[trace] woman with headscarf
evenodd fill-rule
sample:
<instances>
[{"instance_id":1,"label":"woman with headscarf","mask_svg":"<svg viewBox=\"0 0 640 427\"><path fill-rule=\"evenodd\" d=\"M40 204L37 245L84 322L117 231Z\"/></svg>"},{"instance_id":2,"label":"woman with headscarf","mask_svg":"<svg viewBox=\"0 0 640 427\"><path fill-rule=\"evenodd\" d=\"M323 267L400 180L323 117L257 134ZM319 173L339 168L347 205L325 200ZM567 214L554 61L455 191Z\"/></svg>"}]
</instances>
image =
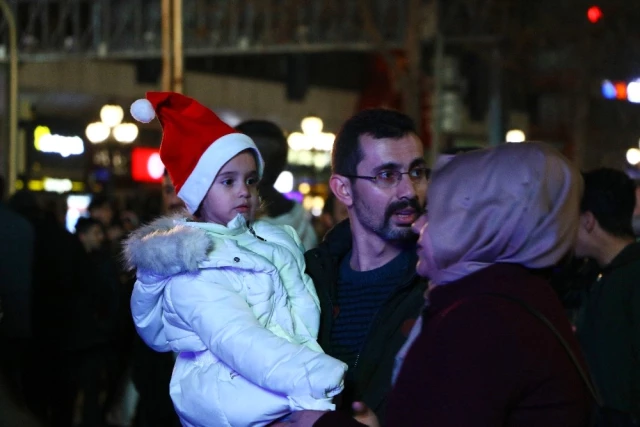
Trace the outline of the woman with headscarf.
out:
<instances>
[{"instance_id":1,"label":"woman with headscarf","mask_svg":"<svg viewBox=\"0 0 640 427\"><path fill-rule=\"evenodd\" d=\"M414 224L414 232L419 233L417 273L432 279L421 325L413 329L410 341L401 352L400 359L404 359L389 399L386 426L537 426L588 426L593 399L586 365L561 304L549 283L550 269L571 252L576 236L582 180L579 172L553 148L540 143L512 144L442 158L433 173L428 192L428 212ZM339 413L325 413L314 424L312 413L294 415L292 425L339 426L362 425ZM375 417L360 406L361 413L356 418L370 426L377 425Z\"/></svg>"}]
</instances>

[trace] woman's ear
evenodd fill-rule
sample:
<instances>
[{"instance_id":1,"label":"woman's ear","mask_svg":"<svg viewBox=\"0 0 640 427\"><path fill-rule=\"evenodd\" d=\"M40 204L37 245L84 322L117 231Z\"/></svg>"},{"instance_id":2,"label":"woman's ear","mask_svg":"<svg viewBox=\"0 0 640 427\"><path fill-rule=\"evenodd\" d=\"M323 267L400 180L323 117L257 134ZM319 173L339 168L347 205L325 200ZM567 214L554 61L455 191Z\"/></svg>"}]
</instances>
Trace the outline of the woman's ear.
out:
<instances>
[{"instance_id":1,"label":"woman's ear","mask_svg":"<svg viewBox=\"0 0 640 427\"><path fill-rule=\"evenodd\" d=\"M329 185L333 193L337 199L347 207L351 207L353 204L353 197L351 183L350 179L341 175L333 174L329 180Z\"/></svg>"}]
</instances>

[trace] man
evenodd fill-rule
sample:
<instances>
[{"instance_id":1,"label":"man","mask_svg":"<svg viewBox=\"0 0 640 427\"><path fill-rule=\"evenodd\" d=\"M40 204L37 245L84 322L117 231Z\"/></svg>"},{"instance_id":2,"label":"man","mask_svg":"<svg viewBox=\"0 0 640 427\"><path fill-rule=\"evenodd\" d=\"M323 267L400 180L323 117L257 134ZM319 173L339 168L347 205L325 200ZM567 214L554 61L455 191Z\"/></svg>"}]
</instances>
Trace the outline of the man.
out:
<instances>
[{"instance_id":1,"label":"man","mask_svg":"<svg viewBox=\"0 0 640 427\"><path fill-rule=\"evenodd\" d=\"M636 243L632 226L632 218L635 205L635 184L621 171L603 168L585 174L585 191L582 202L576 254L580 257L588 257L594 260L600 269L600 274L589 290L578 315L577 333L582 345L596 386L600 393L604 406L598 413L598 426L631 426L640 416L640 324L640 243Z\"/></svg>"},{"instance_id":2,"label":"man","mask_svg":"<svg viewBox=\"0 0 640 427\"><path fill-rule=\"evenodd\" d=\"M308 250L317 246L317 237L309 215L299 203L288 199L273 187L276 181L286 167L289 147L283 131L274 123L263 120L250 120L237 125L236 130L249 136L256 144L265 162L264 173L259 185L259 193L266 211L262 219L275 224L284 224L292 226L298 234L304 247Z\"/></svg>"},{"instance_id":3,"label":"man","mask_svg":"<svg viewBox=\"0 0 640 427\"><path fill-rule=\"evenodd\" d=\"M395 355L403 344L424 303L423 296L427 283L416 274L416 238L410 227L424 210L428 175L424 157L424 149L410 118L394 110L374 109L359 112L345 123L334 143L330 187L337 200L347 207L348 219L335 226L327 235L319 247L306 253L307 271L314 281L321 303L322 315L319 342L327 353L347 363L349 367L339 408L349 410L353 401L362 401L377 413L379 419L383 420L386 397L391 387L391 376Z\"/></svg>"}]
</instances>

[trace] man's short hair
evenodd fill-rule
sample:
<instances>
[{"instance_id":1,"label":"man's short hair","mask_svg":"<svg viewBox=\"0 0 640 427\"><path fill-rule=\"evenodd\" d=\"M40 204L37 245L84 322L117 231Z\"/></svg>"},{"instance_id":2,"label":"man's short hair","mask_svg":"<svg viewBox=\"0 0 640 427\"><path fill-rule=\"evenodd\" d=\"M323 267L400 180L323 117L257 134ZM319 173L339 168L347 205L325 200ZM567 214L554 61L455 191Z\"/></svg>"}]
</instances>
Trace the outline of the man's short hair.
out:
<instances>
[{"instance_id":1,"label":"man's short hair","mask_svg":"<svg viewBox=\"0 0 640 427\"><path fill-rule=\"evenodd\" d=\"M591 212L594 216L603 230L617 237L634 237L632 219L635 206L635 184L624 172L609 168L599 168L583 174L585 186L584 193L581 203L581 212Z\"/></svg>"},{"instance_id":2,"label":"man's short hair","mask_svg":"<svg viewBox=\"0 0 640 427\"><path fill-rule=\"evenodd\" d=\"M357 175L357 166L364 157L360 143L360 136L369 135L376 139L390 138L399 139L411 133L416 133L415 125L411 118L404 114L394 110L378 108L364 110L357 113L345 122L335 140L332 155L332 172L341 175Z\"/></svg>"},{"instance_id":3,"label":"man's short hair","mask_svg":"<svg viewBox=\"0 0 640 427\"><path fill-rule=\"evenodd\" d=\"M93 218L89 217L80 217L77 221L75 227L75 233L79 235L80 234L85 234L94 226L101 227L101 223L97 220Z\"/></svg>"},{"instance_id":4,"label":"man's short hair","mask_svg":"<svg viewBox=\"0 0 640 427\"><path fill-rule=\"evenodd\" d=\"M279 126L272 122L265 120L247 120L236 126L236 130L250 137L255 143L262 156L265 163L262 181L263 185L272 186L275 182L280 174L285 168L287 164L288 152L289 147L284 132Z\"/></svg>"}]
</instances>

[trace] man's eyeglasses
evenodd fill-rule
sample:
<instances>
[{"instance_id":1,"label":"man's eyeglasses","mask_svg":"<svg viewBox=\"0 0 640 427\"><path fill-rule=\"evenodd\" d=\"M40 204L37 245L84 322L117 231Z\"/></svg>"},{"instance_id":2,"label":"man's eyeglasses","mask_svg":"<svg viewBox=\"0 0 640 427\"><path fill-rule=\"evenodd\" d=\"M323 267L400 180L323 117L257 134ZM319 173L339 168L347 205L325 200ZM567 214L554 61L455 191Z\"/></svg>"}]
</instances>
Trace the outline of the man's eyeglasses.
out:
<instances>
[{"instance_id":1,"label":"man's eyeglasses","mask_svg":"<svg viewBox=\"0 0 640 427\"><path fill-rule=\"evenodd\" d=\"M382 188L391 188L397 186L402 179L403 175L408 175L410 180L414 183L421 183L422 181L426 182L430 174L430 169L425 167L416 167L406 172L402 172L394 170L384 170L379 172L374 176L342 175L350 178L365 179L370 181Z\"/></svg>"}]
</instances>

